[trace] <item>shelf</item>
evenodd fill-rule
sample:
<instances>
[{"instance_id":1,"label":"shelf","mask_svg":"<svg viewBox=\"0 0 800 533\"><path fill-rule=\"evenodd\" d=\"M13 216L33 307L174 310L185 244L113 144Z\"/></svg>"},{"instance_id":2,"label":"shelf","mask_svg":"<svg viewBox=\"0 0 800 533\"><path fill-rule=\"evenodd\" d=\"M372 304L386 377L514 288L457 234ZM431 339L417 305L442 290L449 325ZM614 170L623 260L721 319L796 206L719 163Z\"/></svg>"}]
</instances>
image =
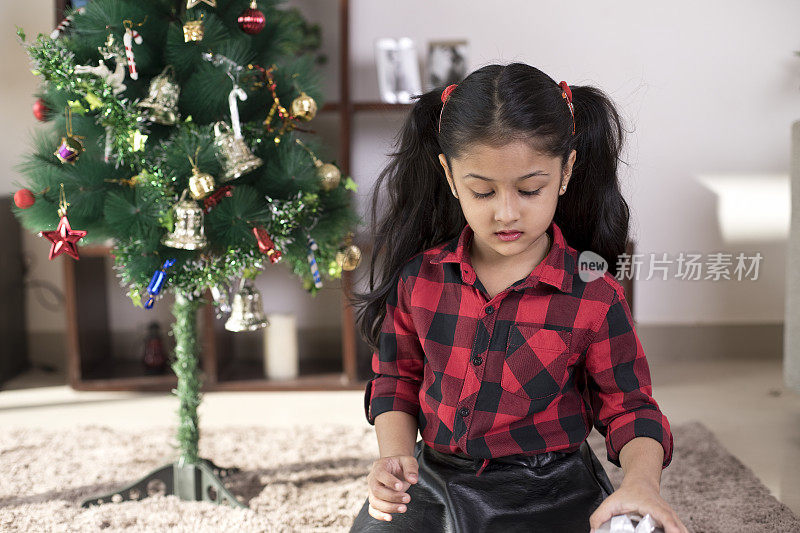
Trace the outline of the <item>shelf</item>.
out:
<instances>
[{"instance_id":1,"label":"shelf","mask_svg":"<svg viewBox=\"0 0 800 533\"><path fill-rule=\"evenodd\" d=\"M167 368L163 374L147 375L139 361L129 360L110 357L99 360L96 365L86 370L82 373L80 382L72 385L77 390L126 390L149 391L168 391L176 387L177 379L171 368Z\"/></svg>"},{"instance_id":2,"label":"shelf","mask_svg":"<svg viewBox=\"0 0 800 533\"><path fill-rule=\"evenodd\" d=\"M354 111L405 111L409 110L413 107L414 103L393 103L374 101L376 102L351 102L351 109ZM321 107L321 112L341 112L341 103L337 102L328 102Z\"/></svg>"},{"instance_id":3,"label":"shelf","mask_svg":"<svg viewBox=\"0 0 800 533\"><path fill-rule=\"evenodd\" d=\"M202 391L304 391L345 390L364 390L367 381L349 382L346 375L341 372L309 372L309 369L320 365L300 364L301 374L295 379L285 379L253 378L263 375L262 365L254 361L244 361L230 366L221 375L220 381L211 383L207 376L201 373ZM144 375L140 364L136 361L108 358L85 374L74 389L88 391L124 391L163 392L170 391L177 386L177 379L170 367L161 375Z\"/></svg>"},{"instance_id":4,"label":"shelf","mask_svg":"<svg viewBox=\"0 0 800 533\"><path fill-rule=\"evenodd\" d=\"M324 373L304 375L291 379L250 379L254 375L262 374L260 365L237 365L236 372L232 379L218 381L211 389L217 391L318 391L341 390L364 390L367 381L360 381L350 382L346 375L341 372ZM248 376L248 366L251 372Z\"/></svg>"}]
</instances>

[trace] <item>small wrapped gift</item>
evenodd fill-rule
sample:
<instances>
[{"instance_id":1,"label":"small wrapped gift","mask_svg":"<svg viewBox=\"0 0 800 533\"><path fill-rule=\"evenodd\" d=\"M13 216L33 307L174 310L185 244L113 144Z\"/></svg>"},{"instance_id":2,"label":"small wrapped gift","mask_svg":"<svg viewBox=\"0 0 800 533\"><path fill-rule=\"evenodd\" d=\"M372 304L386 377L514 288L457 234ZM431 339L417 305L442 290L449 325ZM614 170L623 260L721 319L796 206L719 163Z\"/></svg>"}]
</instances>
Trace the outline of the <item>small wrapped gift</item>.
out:
<instances>
[{"instance_id":1,"label":"small wrapped gift","mask_svg":"<svg viewBox=\"0 0 800 533\"><path fill-rule=\"evenodd\" d=\"M648 513L643 517L634 513L626 513L626 514L614 516L609 520L602 524L596 531L596 533L664 533L663 529L655 526L655 521Z\"/></svg>"}]
</instances>

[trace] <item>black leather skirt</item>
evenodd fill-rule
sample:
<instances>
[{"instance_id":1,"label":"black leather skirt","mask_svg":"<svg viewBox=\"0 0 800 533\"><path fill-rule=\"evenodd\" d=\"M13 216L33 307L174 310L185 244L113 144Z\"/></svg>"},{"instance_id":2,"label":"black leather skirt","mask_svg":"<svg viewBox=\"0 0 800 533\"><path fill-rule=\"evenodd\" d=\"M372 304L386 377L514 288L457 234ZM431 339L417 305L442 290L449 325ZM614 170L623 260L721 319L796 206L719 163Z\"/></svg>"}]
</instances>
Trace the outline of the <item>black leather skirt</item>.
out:
<instances>
[{"instance_id":1,"label":"black leather skirt","mask_svg":"<svg viewBox=\"0 0 800 533\"><path fill-rule=\"evenodd\" d=\"M419 465L419 479L407 491L411 498L404 513L392 513L392 521L379 520L369 515L367 497L352 526L350 532L375 532L394 531L430 533L538 532L545 533L589 533L589 517L614 489L604 469L586 441L574 452L549 452L533 455L514 455L492 459L480 475L476 475L484 460L435 451L421 440L416 443L414 453Z\"/></svg>"}]
</instances>

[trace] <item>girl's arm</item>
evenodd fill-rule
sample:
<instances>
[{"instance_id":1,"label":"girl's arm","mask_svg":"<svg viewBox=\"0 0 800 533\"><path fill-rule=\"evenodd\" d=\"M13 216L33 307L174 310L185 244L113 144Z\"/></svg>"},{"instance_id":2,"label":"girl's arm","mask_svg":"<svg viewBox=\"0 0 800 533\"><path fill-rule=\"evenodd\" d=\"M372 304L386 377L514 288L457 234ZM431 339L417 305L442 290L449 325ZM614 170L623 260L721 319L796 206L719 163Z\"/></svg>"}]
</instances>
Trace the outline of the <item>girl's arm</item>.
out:
<instances>
[{"instance_id":1,"label":"girl's arm","mask_svg":"<svg viewBox=\"0 0 800 533\"><path fill-rule=\"evenodd\" d=\"M651 439L662 448L661 469L666 468L672 459L673 437L669 423L653 396L649 368L641 343L635 330L630 310L623 293L616 292L609 307L586 352L585 365L587 373L587 386L596 429L605 437L608 461L621 468L621 450L634 440ZM641 459L635 459L633 470L640 470ZM638 449L641 445L635 444L633 449ZM643 454L633 453L638 458Z\"/></svg>"},{"instance_id":2,"label":"girl's arm","mask_svg":"<svg viewBox=\"0 0 800 533\"><path fill-rule=\"evenodd\" d=\"M416 441L418 426L416 418L405 411L387 411L375 417L375 426L380 453L380 457L386 457L402 455L414 455L414 448Z\"/></svg>"},{"instance_id":3,"label":"girl's arm","mask_svg":"<svg viewBox=\"0 0 800 533\"><path fill-rule=\"evenodd\" d=\"M664 452L662 445L654 439L646 437L636 437L624 445L620 452L619 457L624 474L623 483L639 480L652 484L656 490L660 490L660 485Z\"/></svg>"},{"instance_id":4,"label":"girl's arm","mask_svg":"<svg viewBox=\"0 0 800 533\"><path fill-rule=\"evenodd\" d=\"M396 432L393 428L386 439L382 439L377 427L379 441L395 441L401 449L409 451L406 455L410 455L414 448L417 430L417 417L420 411L419 396L420 387L422 383L425 355L411 315L411 298L406 281L401 273L397 285L397 290L390 292L386 300L386 313L381 330L378 350L372 354L372 369L375 374L367 383L364 393L364 413L369 423L375 426L380 414L391 412L391 417L381 417L385 429L387 418L400 425ZM387 444L391 449L397 446Z\"/></svg>"}]
</instances>

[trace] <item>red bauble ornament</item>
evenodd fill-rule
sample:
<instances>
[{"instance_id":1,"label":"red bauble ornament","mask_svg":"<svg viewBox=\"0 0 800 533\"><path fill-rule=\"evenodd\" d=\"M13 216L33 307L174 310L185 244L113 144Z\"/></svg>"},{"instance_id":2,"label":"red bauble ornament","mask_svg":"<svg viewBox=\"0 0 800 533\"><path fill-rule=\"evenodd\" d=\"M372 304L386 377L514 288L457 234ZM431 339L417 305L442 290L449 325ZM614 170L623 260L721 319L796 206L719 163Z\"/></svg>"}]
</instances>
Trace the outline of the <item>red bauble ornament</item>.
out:
<instances>
[{"instance_id":1,"label":"red bauble ornament","mask_svg":"<svg viewBox=\"0 0 800 533\"><path fill-rule=\"evenodd\" d=\"M17 191L14 196L14 201L17 207L21 209L26 209L32 206L35 202L35 198L33 194L30 190L24 188Z\"/></svg>"},{"instance_id":2,"label":"red bauble ornament","mask_svg":"<svg viewBox=\"0 0 800 533\"><path fill-rule=\"evenodd\" d=\"M77 248L77 241L84 237L88 232L84 230L72 230L67 219L67 215L62 215L56 230L39 232L39 235L48 239L52 244L49 254L49 259L51 260L62 253L66 253L78 261L79 258Z\"/></svg>"},{"instance_id":3,"label":"red bauble ornament","mask_svg":"<svg viewBox=\"0 0 800 533\"><path fill-rule=\"evenodd\" d=\"M47 116L51 110L47 106L43 99L39 97L34 103L32 107L33 114L36 119L43 122L47 120Z\"/></svg>"},{"instance_id":4,"label":"red bauble ornament","mask_svg":"<svg viewBox=\"0 0 800 533\"><path fill-rule=\"evenodd\" d=\"M239 26L242 31L251 35L260 33L263 29L266 21L264 13L257 9L257 5L255 0L252 0L249 8L245 9L239 16L237 20Z\"/></svg>"}]
</instances>

